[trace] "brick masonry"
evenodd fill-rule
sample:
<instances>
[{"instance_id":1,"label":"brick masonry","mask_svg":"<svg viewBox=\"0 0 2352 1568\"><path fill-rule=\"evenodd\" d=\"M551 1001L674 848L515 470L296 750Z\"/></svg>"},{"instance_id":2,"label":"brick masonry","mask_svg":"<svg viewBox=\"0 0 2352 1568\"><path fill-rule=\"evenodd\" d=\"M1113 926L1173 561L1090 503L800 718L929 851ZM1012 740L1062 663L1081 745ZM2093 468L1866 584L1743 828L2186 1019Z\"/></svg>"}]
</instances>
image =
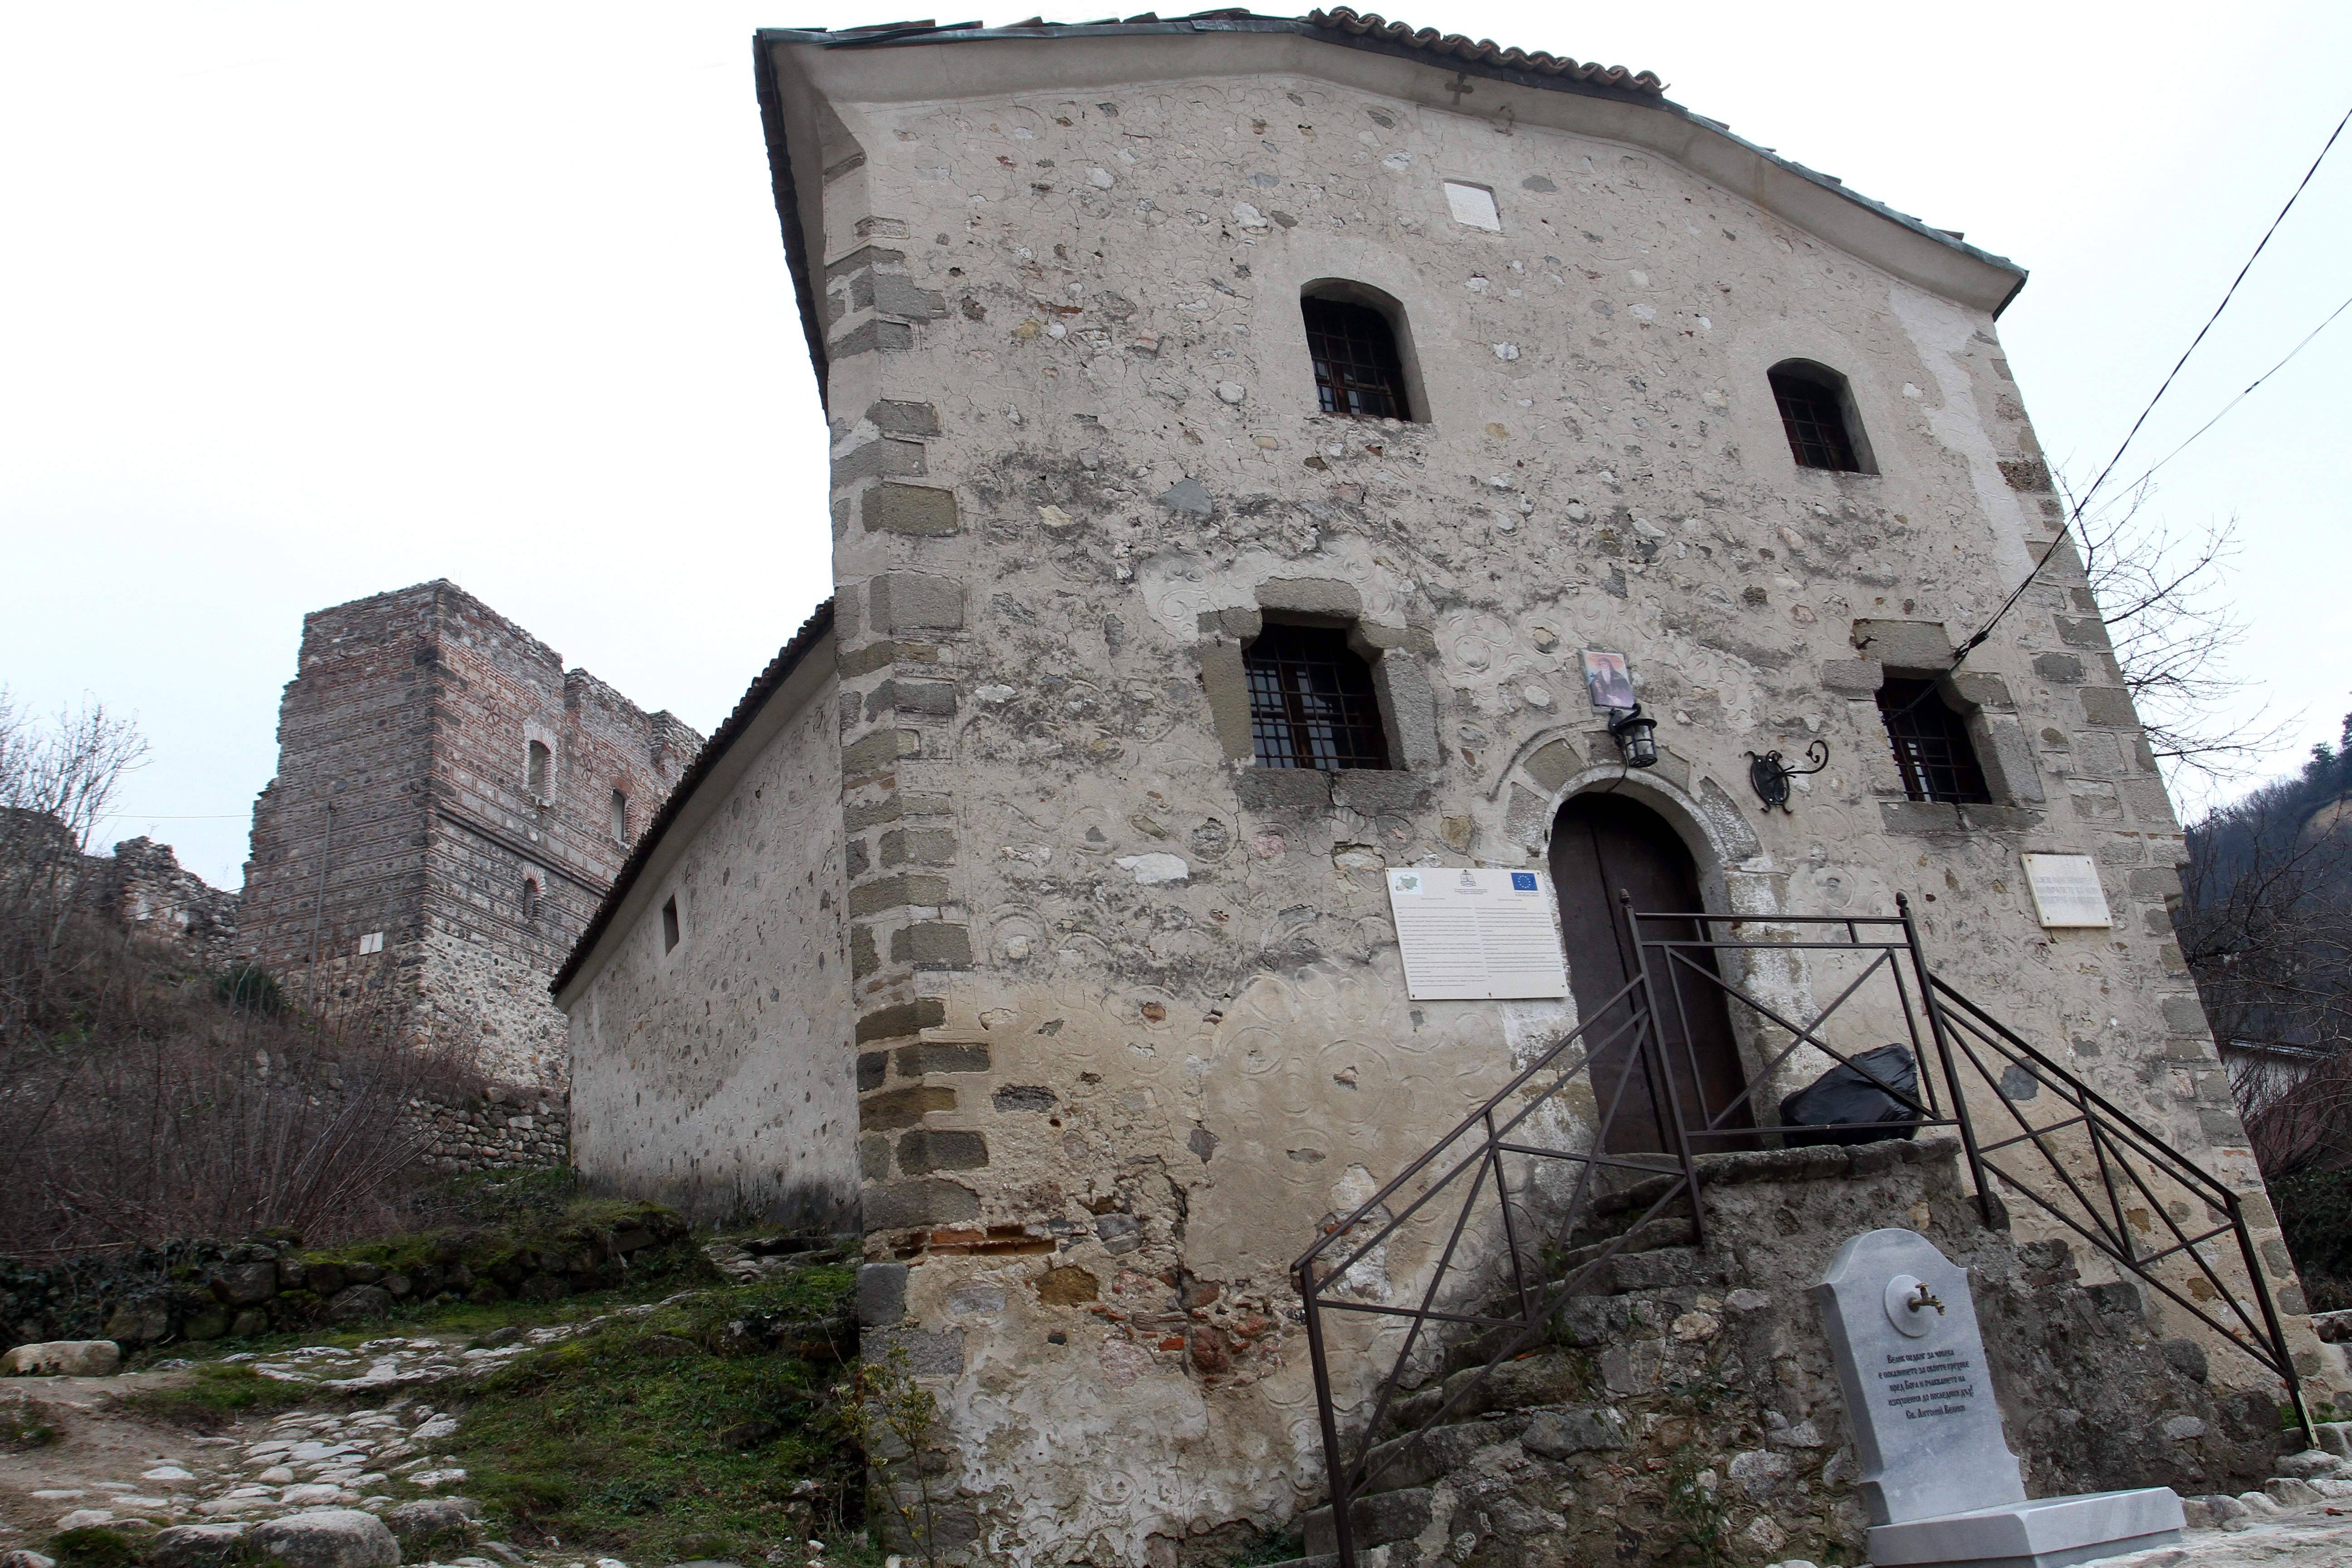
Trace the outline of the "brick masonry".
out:
<instances>
[{"instance_id":1,"label":"brick masonry","mask_svg":"<svg viewBox=\"0 0 2352 1568\"><path fill-rule=\"evenodd\" d=\"M702 741L667 711L648 713L450 582L440 580L317 612L305 618L299 668L280 706L278 772L256 805L240 946L300 1004L390 1002L414 1044L450 1048L460 1063L493 1081L562 1097L566 1083L562 1017L546 999L545 983L609 887L630 846ZM534 789L532 747L546 747L545 772Z\"/></svg>"}]
</instances>

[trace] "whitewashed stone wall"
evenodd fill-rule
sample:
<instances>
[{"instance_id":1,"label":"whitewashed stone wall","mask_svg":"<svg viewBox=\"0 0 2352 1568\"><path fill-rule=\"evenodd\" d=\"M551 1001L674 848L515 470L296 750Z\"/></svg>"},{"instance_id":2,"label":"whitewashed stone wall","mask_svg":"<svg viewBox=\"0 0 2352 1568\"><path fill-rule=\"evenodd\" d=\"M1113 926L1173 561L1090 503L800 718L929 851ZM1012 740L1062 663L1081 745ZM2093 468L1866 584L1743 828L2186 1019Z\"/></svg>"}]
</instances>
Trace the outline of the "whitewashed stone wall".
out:
<instances>
[{"instance_id":1,"label":"whitewashed stone wall","mask_svg":"<svg viewBox=\"0 0 2352 1568\"><path fill-rule=\"evenodd\" d=\"M573 1163L599 1186L669 1204L700 1221L751 1215L826 1230L856 1226L855 1091L845 1042L850 1031L832 651L828 643L807 660L808 682L773 697L770 722L730 753L725 770L698 795L699 820L690 816L651 863L614 926L613 952L569 998ZM677 947L665 951L662 906L674 899L681 931Z\"/></svg>"},{"instance_id":2,"label":"whitewashed stone wall","mask_svg":"<svg viewBox=\"0 0 2352 1568\"><path fill-rule=\"evenodd\" d=\"M834 452L838 719L759 753L773 775L837 759L839 837L761 835L761 807L717 783L601 973L568 998L580 1090L598 1052L632 1065L579 1102L578 1146L641 1184L739 1181L771 1129L751 1125L745 987L804 998L779 1027L816 1050L853 1038L867 1257L861 1310L941 1394L957 1474L933 1542L956 1558L1171 1566L1249 1526L1280 1527L1321 1489L1319 1440L1286 1263L1573 1021L1569 1005L1409 1002L1380 873L1394 864L1540 865L1559 803L1590 788L1627 791L1675 823L1697 857L1711 905L1738 912L1883 912L1911 892L1941 971L2247 1193L2282 1278L2291 1278L2166 914L2181 840L2075 561L2066 549L1961 677L1999 803L1961 810L1906 801L1872 698L1887 667L1934 669L1999 604L2058 531L2060 511L1990 316L2016 273L1858 204L1667 106L1464 78L1434 61L1181 26L1119 37L825 50L803 35L767 35L772 137L824 353ZM1253 768L1237 679L1241 643L1283 611L1352 618L1389 696L1402 769L1330 778ZM1297 300L1327 279L1374 287L1402 304L1425 422L1356 421L1318 415ZM1878 473L1839 475L1793 466L1765 371L1799 356L1847 375ZM1580 648L1627 651L1664 748L1658 768L1628 779L1580 686ZM2089 853L2105 868L2113 931L2042 932L2018 868L2022 850ZM832 876L845 891L848 977L742 940ZM1782 816L1756 809L1746 756L1822 739L1832 759ZM708 936L663 966L649 924L668 888ZM1491 190L1500 232L1455 221L1444 181ZM1386 1261L1400 1293L1429 1259L1400 1244ZM813 1085L796 1134L838 1135ZM1796 966L1762 978L1801 1001L1816 977ZM1348 1401L1371 1367L1342 1363Z\"/></svg>"}]
</instances>

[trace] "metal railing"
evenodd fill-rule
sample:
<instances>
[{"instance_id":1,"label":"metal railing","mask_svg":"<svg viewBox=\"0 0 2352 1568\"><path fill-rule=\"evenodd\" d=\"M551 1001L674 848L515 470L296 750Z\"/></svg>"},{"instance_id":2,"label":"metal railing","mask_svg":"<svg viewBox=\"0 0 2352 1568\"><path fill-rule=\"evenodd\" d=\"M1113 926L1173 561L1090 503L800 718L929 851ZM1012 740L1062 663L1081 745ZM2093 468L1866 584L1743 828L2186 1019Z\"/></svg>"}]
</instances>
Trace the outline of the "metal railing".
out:
<instances>
[{"instance_id":1,"label":"metal railing","mask_svg":"<svg viewBox=\"0 0 2352 1568\"><path fill-rule=\"evenodd\" d=\"M1791 1137L1820 1142L1823 1127L1759 1123L1754 1097L1799 1050L1810 1047L1859 1074L1895 1100L1901 1119L1884 1124L1890 1138L1945 1126L1958 1131L1979 1212L1989 1227L2007 1227L2010 1194L2163 1296L2281 1381L2307 1431L2311 1420L2239 1195L1929 971L1906 899L1893 916L1730 916L1622 911L1637 963L1633 978L1350 1214L1334 1219L1292 1267L1302 1300L1341 1568L1357 1568L1350 1506L1426 1432L1471 1404L1496 1370L1543 1341L1553 1312L1686 1204L1694 1241L1706 1244L1702 1154ZM1335 1322L1351 1317L1403 1322L1402 1340L1376 1352L1390 1362L1344 1440L1333 1375ZM1744 1088L1711 1104L1694 1020L1718 1005L1747 1020L1755 1063ZM1827 1005L1800 1019L1750 983L1763 958L1828 953L1838 988ZM1853 1058L1881 1044L1898 1019L1916 1069L1916 1088L1890 1080ZM1426 1260L1405 1300L1390 1300L1386 1253L1394 1245L1419 1245ZM1475 1374L1444 1379L1433 1397L1402 1399L1466 1348ZM1843 1047L1836 1032L1852 1029L1871 1044ZM1391 1426L1402 1440L1373 1452Z\"/></svg>"}]
</instances>

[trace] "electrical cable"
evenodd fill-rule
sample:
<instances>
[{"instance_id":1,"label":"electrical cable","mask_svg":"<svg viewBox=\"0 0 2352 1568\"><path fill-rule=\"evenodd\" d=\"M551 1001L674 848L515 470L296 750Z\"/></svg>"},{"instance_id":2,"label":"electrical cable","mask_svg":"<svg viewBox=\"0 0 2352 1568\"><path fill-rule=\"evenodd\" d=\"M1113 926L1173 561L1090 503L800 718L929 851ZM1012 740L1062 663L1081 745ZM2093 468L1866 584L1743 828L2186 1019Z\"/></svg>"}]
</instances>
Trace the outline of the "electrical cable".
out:
<instances>
[{"instance_id":1,"label":"electrical cable","mask_svg":"<svg viewBox=\"0 0 2352 1568\"><path fill-rule=\"evenodd\" d=\"M1987 640L2002 618L2018 603L2068 538L2072 527L2112 472L2186 363L2227 308L2257 259L2305 189L2352 118L2352 110L2347 110L2276 216L2273 220L2210 315L2139 414L2112 457L2074 504L2060 531L2027 574L1982 627L1957 649L1950 668L1956 670L1972 650Z\"/></svg>"},{"instance_id":2,"label":"electrical cable","mask_svg":"<svg viewBox=\"0 0 2352 1568\"><path fill-rule=\"evenodd\" d=\"M2327 327L2352 307L2352 298L2348 298L2301 341L2286 355L2258 377L2211 418L2156 463L2121 489L2126 492L2136 489L2209 430L2262 384L2294 359Z\"/></svg>"}]
</instances>

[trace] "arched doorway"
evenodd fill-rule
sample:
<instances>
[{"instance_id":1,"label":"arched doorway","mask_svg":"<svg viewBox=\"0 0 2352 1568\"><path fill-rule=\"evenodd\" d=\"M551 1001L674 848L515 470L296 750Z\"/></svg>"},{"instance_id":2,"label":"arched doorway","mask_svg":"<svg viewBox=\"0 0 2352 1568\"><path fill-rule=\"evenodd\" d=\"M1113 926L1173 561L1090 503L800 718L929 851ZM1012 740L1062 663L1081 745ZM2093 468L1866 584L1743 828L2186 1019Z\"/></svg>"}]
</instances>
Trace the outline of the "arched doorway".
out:
<instances>
[{"instance_id":1,"label":"arched doorway","mask_svg":"<svg viewBox=\"0 0 2352 1568\"><path fill-rule=\"evenodd\" d=\"M1586 1037L1598 1042L1633 1016L1630 999L1603 1014L1604 1005L1633 978L1640 965L1619 893L1627 891L1639 912L1703 910L1696 867L1679 837L1658 814L1624 795L1590 794L1567 801L1556 819L1549 853L1573 994L1580 1020L1595 1025ZM1652 973L1660 1015L1654 1035L1686 1128L1694 1133L1719 1116L1726 1129L1755 1124L1746 1103L1725 1114L1747 1086L1724 996L1700 975L1666 973L1653 953ZM1637 1067L1626 1072L1633 1037L1629 1030L1593 1058L1591 1079L1603 1112L1623 1087L1603 1150L1621 1154L1673 1150L1662 1081ZM1696 940L1702 934L1696 921L1644 922L1643 940ZM1714 1136L1691 1142L1695 1154L1747 1146L1749 1140Z\"/></svg>"}]
</instances>

